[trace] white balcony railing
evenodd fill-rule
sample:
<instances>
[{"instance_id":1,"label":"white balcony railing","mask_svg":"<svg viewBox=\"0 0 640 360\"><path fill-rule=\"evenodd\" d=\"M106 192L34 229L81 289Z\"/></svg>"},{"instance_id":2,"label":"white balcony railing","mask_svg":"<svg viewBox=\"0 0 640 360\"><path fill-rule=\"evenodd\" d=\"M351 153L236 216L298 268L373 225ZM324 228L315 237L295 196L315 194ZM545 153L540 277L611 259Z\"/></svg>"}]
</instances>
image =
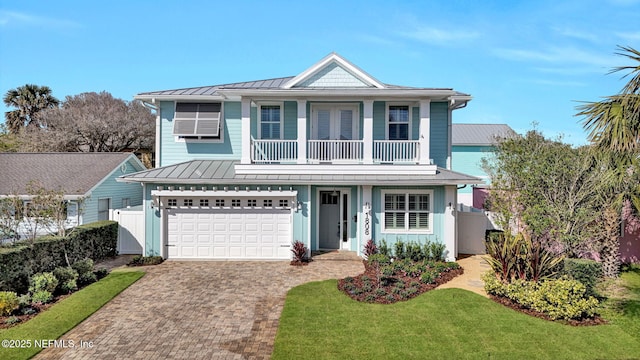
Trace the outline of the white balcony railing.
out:
<instances>
[{"instance_id":1,"label":"white balcony railing","mask_svg":"<svg viewBox=\"0 0 640 360\"><path fill-rule=\"evenodd\" d=\"M315 162L330 162L353 163L360 163L363 159L363 140L308 140L308 149L307 156L310 161Z\"/></svg>"},{"instance_id":2,"label":"white balcony railing","mask_svg":"<svg viewBox=\"0 0 640 360\"><path fill-rule=\"evenodd\" d=\"M296 140L261 140L251 139L251 163L317 163L321 162L338 163L364 163L364 144L362 140L307 140L307 159L298 159L298 145ZM419 159L419 141L393 140L374 140L373 145L373 153L371 157L374 163L417 163Z\"/></svg>"},{"instance_id":3,"label":"white balcony railing","mask_svg":"<svg viewBox=\"0 0 640 360\"><path fill-rule=\"evenodd\" d=\"M374 140L373 155L373 161L377 163L415 163L419 161L419 141L407 140Z\"/></svg>"},{"instance_id":4,"label":"white balcony railing","mask_svg":"<svg viewBox=\"0 0 640 360\"><path fill-rule=\"evenodd\" d=\"M296 162L298 157L297 148L297 140L258 140L252 139L252 162L257 163L279 163Z\"/></svg>"}]
</instances>

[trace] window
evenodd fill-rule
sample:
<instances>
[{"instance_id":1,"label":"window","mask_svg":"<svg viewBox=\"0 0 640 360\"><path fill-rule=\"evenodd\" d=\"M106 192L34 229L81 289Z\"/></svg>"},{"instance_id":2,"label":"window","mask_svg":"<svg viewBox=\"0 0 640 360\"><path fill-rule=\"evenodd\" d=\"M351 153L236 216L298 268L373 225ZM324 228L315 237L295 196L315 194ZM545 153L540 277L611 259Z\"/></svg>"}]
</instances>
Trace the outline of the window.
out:
<instances>
[{"instance_id":1,"label":"window","mask_svg":"<svg viewBox=\"0 0 640 360\"><path fill-rule=\"evenodd\" d=\"M110 198L106 198L102 199L98 199L98 220L109 220L110 200Z\"/></svg>"},{"instance_id":2,"label":"window","mask_svg":"<svg viewBox=\"0 0 640 360\"><path fill-rule=\"evenodd\" d=\"M221 103L177 103L174 119L173 135L189 139L221 139Z\"/></svg>"},{"instance_id":3,"label":"window","mask_svg":"<svg viewBox=\"0 0 640 360\"><path fill-rule=\"evenodd\" d=\"M168 199L167 202L167 206L172 207L178 206L177 205L177 199Z\"/></svg>"},{"instance_id":4,"label":"window","mask_svg":"<svg viewBox=\"0 0 640 360\"><path fill-rule=\"evenodd\" d=\"M281 110L281 105L261 105L259 113L260 115L260 139L281 139L281 127L282 123Z\"/></svg>"},{"instance_id":5,"label":"window","mask_svg":"<svg viewBox=\"0 0 640 360\"><path fill-rule=\"evenodd\" d=\"M286 208L289 206L289 201L285 199L280 199L279 202L279 207Z\"/></svg>"},{"instance_id":6,"label":"window","mask_svg":"<svg viewBox=\"0 0 640 360\"><path fill-rule=\"evenodd\" d=\"M183 202L183 206L193 206L193 200L191 199L184 199Z\"/></svg>"},{"instance_id":7,"label":"window","mask_svg":"<svg viewBox=\"0 0 640 360\"><path fill-rule=\"evenodd\" d=\"M200 199L199 204L200 202L200 207L208 207L209 205L209 200L207 199Z\"/></svg>"},{"instance_id":8,"label":"window","mask_svg":"<svg viewBox=\"0 0 640 360\"><path fill-rule=\"evenodd\" d=\"M255 199L251 199L247 200L247 206L252 207L256 207L257 205L257 200Z\"/></svg>"},{"instance_id":9,"label":"window","mask_svg":"<svg viewBox=\"0 0 640 360\"><path fill-rule=\"evenodd\" d=\"M225 200L223 199L216 199L215 202L215 206L218 207L224 207L225 205Z\"/></svg>"},{"instance_id":10,"label":"window","mask_svg":"<svg viewBox=\"0 0 640 360\"><path fill-rule=\"evenodd\" d=\"M263 202L263 207L272 207L272 200L270 199L265 199Z\"/></svg>"},{"instance_id":11,"label":"window","mask_svg":"<svg viewBox=\"0 0 640 360\"><path fill-rule=\"evenodd\" d=\"M122 198L122 208L126 208L130 206L130 199L128 198Z\"/></svg>"},{"instance_id":12,"label":"window","mask_svg":"<svg viewBox=\"0 0 640 360\"><path fill-rule=\"evenodd\" d=\"M241 205L241 200L239 199L232 199L231 202L231 206L234 207L240 207Z\"/></svg>"},{"instance_id":13,"label":"window","mask_svg":"<svg viewBox=\"0 0 640 360\"><path fill-rule=\"evenodd\" d=\"M384 232L412 232L414 231L427 232L432 232L431 217L431 209L432 191L406 192L391 192L383 193L384 227Z\"/></svg>"},{"instance_id":14,"label":"window","mask_svg":"<svg viewBox=\"0 0 640 360\"><path fill-rule=\"evenodd\" d=\"M409 127L410 115L409 106L405 105L390 105L388 108L388 117L387 121L388 127L388 140L409 140Z\"/></svg>"}]
</instances>

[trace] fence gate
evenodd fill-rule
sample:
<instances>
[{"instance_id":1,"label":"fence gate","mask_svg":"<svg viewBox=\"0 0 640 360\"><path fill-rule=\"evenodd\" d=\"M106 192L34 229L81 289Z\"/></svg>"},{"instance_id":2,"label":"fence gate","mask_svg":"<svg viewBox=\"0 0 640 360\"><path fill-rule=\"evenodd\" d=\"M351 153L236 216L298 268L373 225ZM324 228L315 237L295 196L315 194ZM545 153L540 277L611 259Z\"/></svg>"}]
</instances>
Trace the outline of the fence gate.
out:
<instances>
[{"instance_id":1,"label":"fence gate","mask_svg":"<svg viewBox=\"0 0 640 360\"><path fill-rule=\"evenodd\" d=\"M127 208L129 209L118 209L113 212L113 220L118 222L119 226L118 235L118 254L143 254L144 242L144 229L145 225L144 220L144 212L141 210L133 209Z\"/></svg>"}]
</instances>

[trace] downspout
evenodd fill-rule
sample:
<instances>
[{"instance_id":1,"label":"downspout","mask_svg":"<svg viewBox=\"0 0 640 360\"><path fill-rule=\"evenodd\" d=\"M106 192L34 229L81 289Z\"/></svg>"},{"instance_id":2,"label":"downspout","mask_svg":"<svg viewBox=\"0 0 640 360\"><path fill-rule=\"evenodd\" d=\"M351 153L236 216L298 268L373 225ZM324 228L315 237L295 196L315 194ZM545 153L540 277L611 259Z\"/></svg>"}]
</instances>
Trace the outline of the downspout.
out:
<instances>
[{"instance_id":1,"label":"downspout","mask_svg":"<svg viewBox=\"0 0 640 360\"><path fill-rule=\"evenodd\" d=\"M143 107L144 106L151 110L156 112L155 133L156 134L155 139L155 168L159 167L160 159L160 153L161 135L160 108L155 103L155 98L152 98L151 103L142 100Z\"/></svg>"}]
</instances>

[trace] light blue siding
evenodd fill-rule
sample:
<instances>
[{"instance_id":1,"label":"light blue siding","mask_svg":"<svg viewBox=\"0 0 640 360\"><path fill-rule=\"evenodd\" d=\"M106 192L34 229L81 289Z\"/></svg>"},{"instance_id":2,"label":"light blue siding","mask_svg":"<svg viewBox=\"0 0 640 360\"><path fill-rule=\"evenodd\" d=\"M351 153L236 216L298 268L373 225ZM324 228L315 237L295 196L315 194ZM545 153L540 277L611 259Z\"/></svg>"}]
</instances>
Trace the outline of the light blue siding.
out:
<instances>
[{"instance_id":1,"label":"light blue siding","mask_svg":"<svg viewBox=\"0 0 640 360\"><path fill-rule=\"evenodd\" d=\"M443 168L446 168L446 162L448 155L448 141L449 137L448 134L449 128L448 124L449 120L448 105L446 102L432 102L430 109L431 113L430 118L430 156L436 165Z\"/></svg>"},{"instance_id":2,"label":"light blue siding","mask_svg":"<svg viewBox=\"0 0 640 360\"><path fill-rule=\"evenodd\" d=\"M197 159L218 159L223 160L240 159L241 155L241 106L240 102L223 102L223 142L193 142L176 140L173 134L174 102L160 102L161 122L161 155L158 161L160 166L165 166L186 161Z\"/></svg>"},{"instance_id":3,"label":"light blue siding","mask_svg":"<svg viewBox=\"0 0 640 360\"><path fill-rule=\"evenodd\" d=\"M134 206L141 205L143 196L142 191L142 186L137 183L127 183L117 182L115 179L120 176L143 170L143 168L133 160L129 160L126 164L126 170L123 172L120 166L112 171L91 193L89 197L84 202L83 206L81 206L83 223L90 223L98 220L98 199L110 198L110 209L118 209L123 207L122 201L125 197L129 199L130 206Z\"/></svg>"},{"instance_id":4,"label":"light blue siding","mask_svg":"<svg viewBox=\"0 0 640 360\"><path fill-rule=\"evenodd\" d=\"M411 111L412 111L411 128L411 140L419 140L420 128L420 108L418 107L413 107Z\"/></svg>"},{"instance_id":5,"label":"light blue siding","mask_svg":"<svg viewBox=\"0 0 640 360\"><path fill-rule=\"evenodd\" d=\"M283 122L284 120L283 129L283 139L288 140L293 140L297 139L297 102L288 101L284 103L284 111Z\"/></svg>"},{"instance_id":6,"label":"light blue siding","mask_svg":"<svg viewBox=\"0 0 640 360\"><path fill-rule=\"evenodd\" d=\"M486 185L488 182L487 174L484 171L481 166L482 159L491 156L492 146L452 146L452 169L455 171L478 177L484 179ZM459 193L472 193L472 187L468 187L458 190Z\"/></svg>"},{"instance_id":7,"label":"light blue siding","mask_svg":"<svg viewBox=\"0 0 640 360\"><path fill-rule=\"evenodd\" d=\"M308 249L312 249L310 240L308 236L309 228L309 220L311 204L307 186L298 186L293 188L298 192L297 199L301 204L301 209L293 212L293 226L292 241L298 241L304 242Z\"/></svg>"},{"instance_id":8,"label":"light blue siding","mask_svg":"<svg viewBox=\"0 0 640 360\"><path fill-rule=\"evenodd\" d=\"M386 103L383 101L375 101L373 104L373 140L386 140Z\"/></svg>"}]
</instances>

